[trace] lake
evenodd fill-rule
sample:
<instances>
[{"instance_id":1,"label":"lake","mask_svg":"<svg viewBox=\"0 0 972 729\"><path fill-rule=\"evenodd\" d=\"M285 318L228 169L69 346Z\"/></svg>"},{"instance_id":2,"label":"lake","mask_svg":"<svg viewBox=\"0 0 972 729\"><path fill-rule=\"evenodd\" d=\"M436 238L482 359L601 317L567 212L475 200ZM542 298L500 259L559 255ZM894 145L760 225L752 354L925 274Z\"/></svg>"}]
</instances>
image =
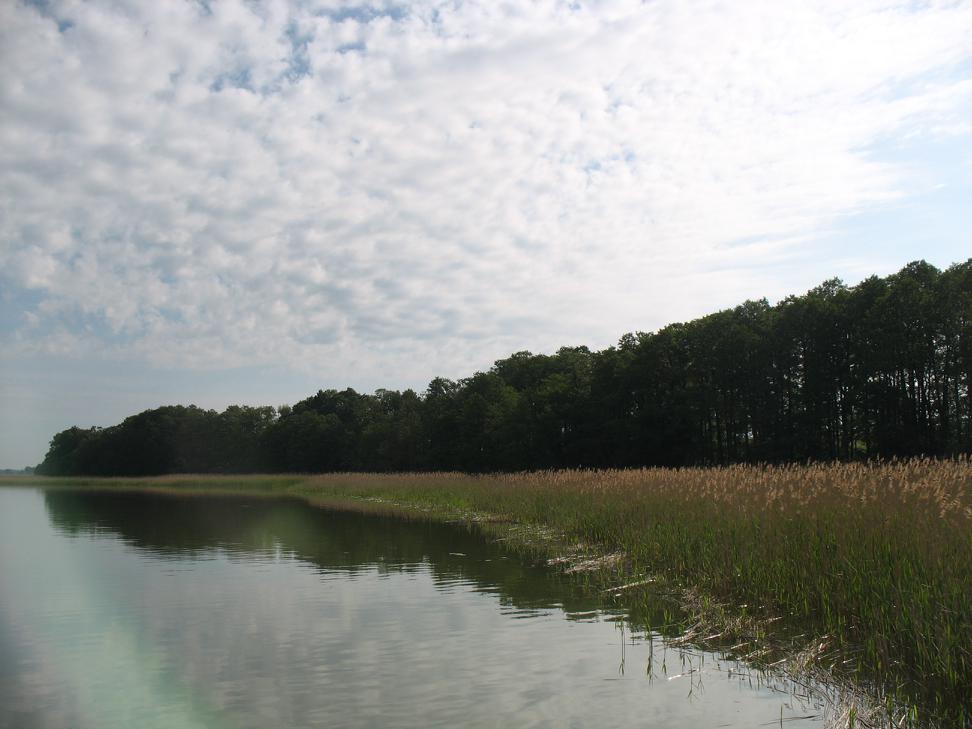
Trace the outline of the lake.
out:
<instances>
[{"instance_id":1,"label":"lake","mask_svg":"<svg viewBox=\"0 0 972 729\"><path fill-rule=\"evenodd\" d=\"M573 579L507 551L502 546L465 527L330 511L299 500L56 489L0 488L0 728L141 728L390 727L686 727L822 726L821 708L784 679L768 680L717 654L667 645L658 635L630 629L623 613Z\"/></svg>"}]
</instances>

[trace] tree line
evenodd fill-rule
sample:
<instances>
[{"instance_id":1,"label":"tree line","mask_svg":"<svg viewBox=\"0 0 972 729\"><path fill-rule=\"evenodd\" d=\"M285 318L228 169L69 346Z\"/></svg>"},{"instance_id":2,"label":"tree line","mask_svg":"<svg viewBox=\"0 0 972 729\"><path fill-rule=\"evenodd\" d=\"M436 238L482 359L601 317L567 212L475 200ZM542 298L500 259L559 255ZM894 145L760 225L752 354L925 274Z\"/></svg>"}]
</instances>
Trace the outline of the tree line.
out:
<instances>
[{"instance_id":1,"label":"tree line","mask_svg":"<svg viewBox=\"0 0 972 729\"><path fill-rule=\"evenodd\" d=\"M436 377L423 393L379 389L373 394L327 389L288 407L229 406L223 413L191 406L168 406L142 412L110 428L70 428L55 435L37 473L49 475L143 475L184 472L207 473L455 470L478 472L573 467L676 466L953 455L972 452L972 263L971 259L942 271L921 260L885 278L873 276L850 288L834 278L800 296L791 296L772 306L764 299L650 332L626 333L615 346L599 351L567 346L550 355L519 352L498 361L488 370L457 381Z\"/></svg>"}]
</instances>

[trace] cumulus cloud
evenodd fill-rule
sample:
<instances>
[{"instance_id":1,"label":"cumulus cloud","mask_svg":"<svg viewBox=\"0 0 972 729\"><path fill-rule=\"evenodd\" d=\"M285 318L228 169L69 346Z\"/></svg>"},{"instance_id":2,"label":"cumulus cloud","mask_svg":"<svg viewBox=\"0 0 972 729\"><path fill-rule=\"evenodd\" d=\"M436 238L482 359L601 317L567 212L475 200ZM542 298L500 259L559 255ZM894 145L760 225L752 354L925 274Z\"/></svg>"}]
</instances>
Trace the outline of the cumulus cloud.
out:
<instances>
[{"instance_id":1,"label":"cumulus cloud","mask_svg":"<svg viewBox=\"0 0 972 729\"><path fill-rule=\"evenodd\" d=\"M772 293L752 267L805 255L807 240L842 217L895 202L910 191L905 170L873 152L882 142L911 135L970 135L972 6L968 3L835 2L530 2L172 2L52 0L2 4L0 17L0 277L6 288L31 294L13 335L19 349L123 357L180 367L224 367L278 361L352 381L363 372L400 372L405 380L438 372L463 374L515 349L586 343L602 346L627 329L648 328L734 301L740 292Z\"/></svg>"}]
</instances>

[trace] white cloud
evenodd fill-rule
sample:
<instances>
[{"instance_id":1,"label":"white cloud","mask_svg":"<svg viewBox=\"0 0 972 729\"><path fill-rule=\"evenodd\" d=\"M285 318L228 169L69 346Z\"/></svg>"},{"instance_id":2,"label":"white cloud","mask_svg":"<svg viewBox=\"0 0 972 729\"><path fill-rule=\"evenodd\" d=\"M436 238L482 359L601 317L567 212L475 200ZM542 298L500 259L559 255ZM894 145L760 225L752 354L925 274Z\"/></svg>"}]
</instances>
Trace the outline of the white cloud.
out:
<instances>
[{"instance_id":1,"label":"white cloud","mask_svg":"<svg viewBox=\"0 0 972 729\"><path fill-rule=\"evenodd\" d=\"M772 2L417 3L344 6L338 3L139 2L4 4L0 12L0 266L5 284L39 294L17 335L21 348L133 358L176 367L223 367L276 360L328 374L337 381L398 373L389 386L435 373L465 374L512 350L581 342L601 346L628 329L645 329L733 302L744 295L781 294L791 282L751 268L804 255L808 239L843 216L894 201L906 192L905 169L872 155L873 146L910 134L967 136L972 83L962 72L972 55L972 7L969 3L823 2L801 5Z\"/></svg>"}]
</instances>

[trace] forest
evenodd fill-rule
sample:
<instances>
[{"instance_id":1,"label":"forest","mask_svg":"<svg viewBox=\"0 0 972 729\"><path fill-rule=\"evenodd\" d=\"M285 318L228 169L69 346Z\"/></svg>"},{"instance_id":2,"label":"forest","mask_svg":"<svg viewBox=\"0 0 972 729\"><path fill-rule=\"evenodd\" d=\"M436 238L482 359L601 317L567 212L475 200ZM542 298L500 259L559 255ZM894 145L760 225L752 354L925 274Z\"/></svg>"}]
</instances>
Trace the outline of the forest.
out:
<instances>
[{"instance_id":1,"label":"forest","mask_svg":"<svg viewBox=\"0 0 972 729\"><path fill-rule=\"evenodd\" d=\"M922 455L944 457L972 453L972 261L941 270L921 260L887 277L872 276L851 287L834 278L799 296L790 296L772 306L765 298L652 332L625 333L616 345L597 352L584 346L564 347L551 355L517 352L462 380L434 378L423 393L380 389L372 394L327 388L289 407L229 406L223 412L179 405L147 410L108 428L70 428L55 435L37 473L45 475L137 476L172 473L469 471L489 472L563 468L678 466L858 460Z\"/></svg>"}]
</instances>

